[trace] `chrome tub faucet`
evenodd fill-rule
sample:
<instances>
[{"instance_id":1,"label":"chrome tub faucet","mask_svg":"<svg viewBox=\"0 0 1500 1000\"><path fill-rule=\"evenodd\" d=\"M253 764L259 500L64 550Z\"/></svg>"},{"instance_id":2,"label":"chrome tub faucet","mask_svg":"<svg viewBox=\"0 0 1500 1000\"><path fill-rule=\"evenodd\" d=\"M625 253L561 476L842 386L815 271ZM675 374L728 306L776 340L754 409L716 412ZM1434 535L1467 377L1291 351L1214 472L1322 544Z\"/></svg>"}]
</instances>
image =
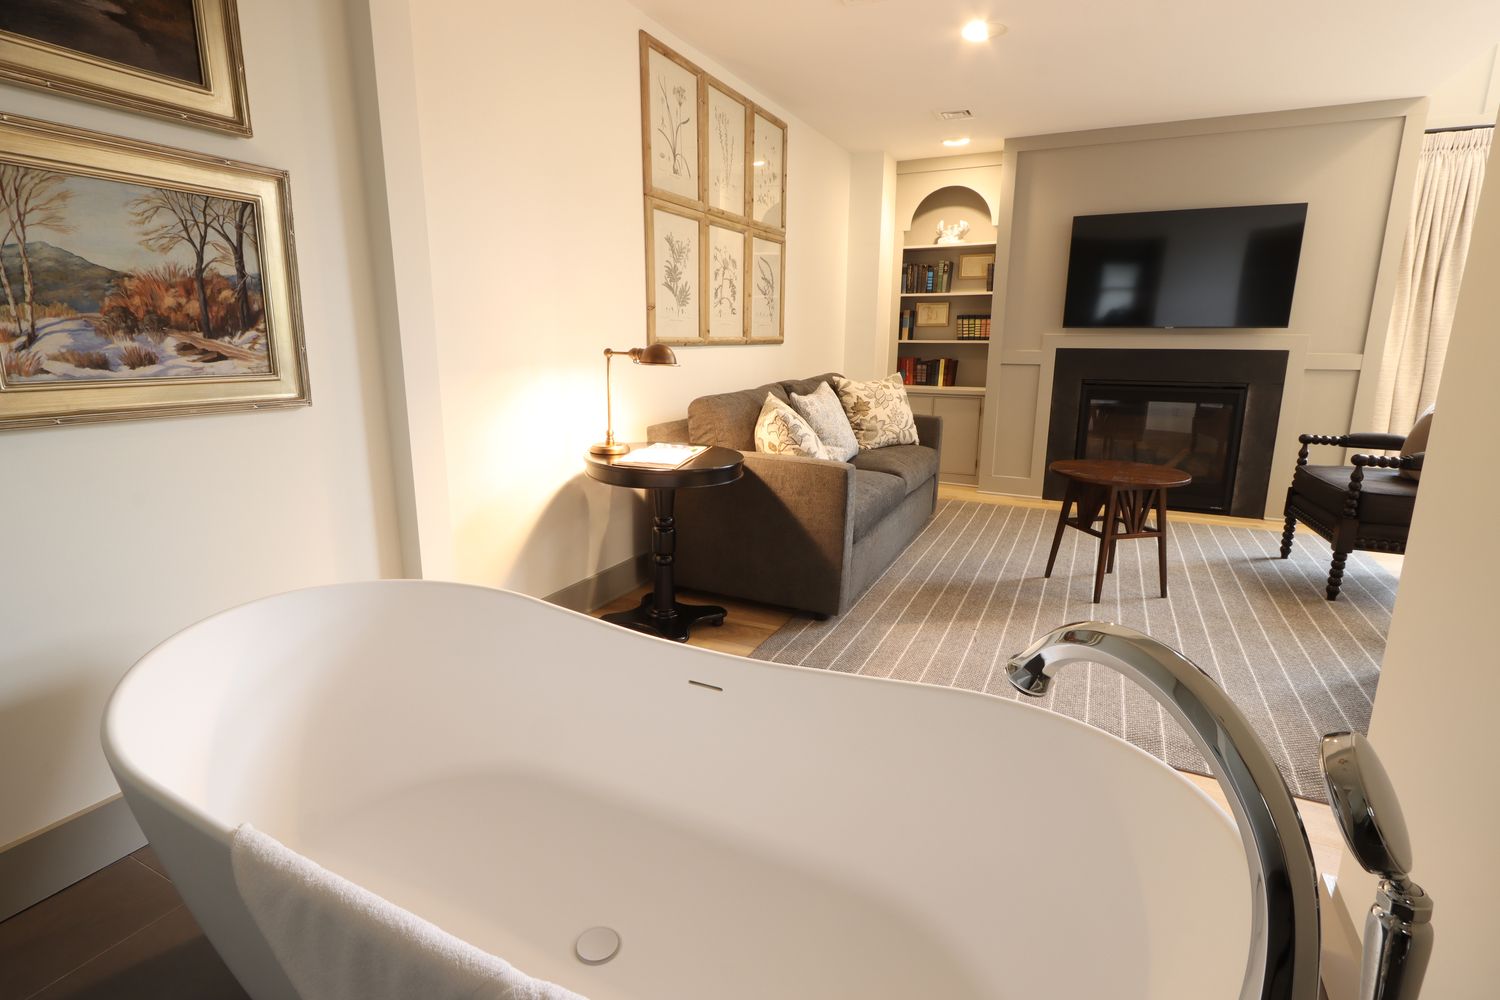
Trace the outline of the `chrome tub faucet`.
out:
<instances>
[{"instance_id":1,"label":"chrome tub faucet","mask_svg":"<svg viewBox=\"0 0 1500 1000\"><path fill-rule=\"evenodd\" d=\"M1280 771L1245 716L1217 683L1181 653L1133 629L1109 623L1084 621L1055 629L1009 660L1009 680L1023 695L1042 697L1062 665L1085 661L1112 668L1142 686L1177 720L1209 764L1237 820L1252 883L1251 942L1239 1000L1319 1000L1320 920L1315 862L1297 809ZM1409 879L1410 845L1393 789L1366 739L1338 732L1323 738L1321 758L1332 807L1352 852L1366 870L1382 877L1376 903L1367 917L1360 1000L1416 1000L1432 945L1431 899Z\"/></svg>"},{"instance_id":2,"label":"chrome tub faucet","mask_svg":"<svg viewBox=\"0 0 1500 1000\"><path fill-rule=\"evenodd\" d=\"M1359 1000L1416 1000L1433 946L1432 898L1410 878L1412 850L1403 815L1390 780L1368 740L1357 734L1341 732L1323 736L1320 755L1331 807L1350 851L1364 870L1380 877L1375 902L1366 916L1363 959Z\"/></svg>"},{"instance_id":3,"label":"chrome tub faucet","mask_svg":"<svg viewBox=\"0 0 1500 1000\"><path fill-rule=\"evenodd\" d=\"M1210 765L1230 804L1245 847L1252 887L1251 945L1239 1000L1318 1000L1320 936L1315 864L1296 807L1277 766L1243 714L1217 684L1182 654L1142 633L1111 623L1087 622L1063 626L1047 634L1010 660L1010 682L1025 695L1041 697L1059 668L1072 662L1091 662L1115 669L1144 688L1178 721Z\"/></svg>"}]
</instances>

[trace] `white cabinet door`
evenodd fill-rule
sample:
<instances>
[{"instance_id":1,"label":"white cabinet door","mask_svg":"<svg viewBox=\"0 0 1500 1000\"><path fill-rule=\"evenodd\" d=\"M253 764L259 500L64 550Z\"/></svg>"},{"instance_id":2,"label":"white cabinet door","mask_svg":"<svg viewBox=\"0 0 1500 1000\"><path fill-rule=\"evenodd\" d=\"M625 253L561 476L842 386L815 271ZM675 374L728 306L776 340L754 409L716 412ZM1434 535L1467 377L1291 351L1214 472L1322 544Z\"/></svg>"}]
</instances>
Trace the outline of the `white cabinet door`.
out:
<instances>
[{"instance_id":1,"label":"white cabinet door","mask_svg":"<svg viewBox=\"0 0 1500 1000\"><path fill-rule=\"evenodd\" d=\"M932 401L932 413L942 418L942 444L940 458L940 479L973 483L977 474L983 396L928 396Z\"/></svg>"}]
</instances>

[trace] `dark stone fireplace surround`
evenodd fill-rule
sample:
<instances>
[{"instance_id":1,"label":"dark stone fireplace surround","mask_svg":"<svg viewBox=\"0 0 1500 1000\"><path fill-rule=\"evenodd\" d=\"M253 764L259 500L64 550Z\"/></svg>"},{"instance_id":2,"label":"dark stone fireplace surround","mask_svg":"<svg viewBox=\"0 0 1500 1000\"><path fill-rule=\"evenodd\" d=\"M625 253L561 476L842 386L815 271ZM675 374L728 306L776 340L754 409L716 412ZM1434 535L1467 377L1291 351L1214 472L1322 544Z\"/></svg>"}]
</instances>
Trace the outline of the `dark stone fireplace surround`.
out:
<instances>
[{"instance_id":1,"label":"dark stone fireplace surround","mask_svg":"<svg viewBox=\"0 0 1500 1000\"><path fill-rule=\"evenodd\" d=\"M1247 392L1230 515L1259 518L1264 516L1288 357L1285 350L1223 350L1208 348L1157 349L1061 348L1056 351L1046 459L1048 467L1053 461L1075 457L1084 380L1155 384L1246 385ZM1062 499L1062 478L1048 472L1043 483L1044 498Z\"/></svg>"}]
</instances>

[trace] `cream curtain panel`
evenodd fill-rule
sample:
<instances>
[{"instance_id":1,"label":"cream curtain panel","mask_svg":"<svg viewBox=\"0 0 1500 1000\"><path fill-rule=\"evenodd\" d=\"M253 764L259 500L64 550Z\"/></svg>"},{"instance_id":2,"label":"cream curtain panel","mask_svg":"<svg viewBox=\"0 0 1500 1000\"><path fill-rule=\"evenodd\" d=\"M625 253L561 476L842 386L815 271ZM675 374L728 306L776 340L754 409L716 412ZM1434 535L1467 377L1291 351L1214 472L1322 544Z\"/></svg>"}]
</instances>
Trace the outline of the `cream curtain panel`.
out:
<instances>
[{"instance_id":1,"label":"cream curtain panel","mask_svg":"<svg viewBox=\"0 0 1500 1000\"><path fill-rule=\"evenodd\" d=\"M1494 128L1426 134L1419 160L1414 207L1407 230L1376 398L1374 427L1398 434L1408 433L1420 412L1435 401L1451 330L1454 313Z\"/></svg>"}]
</instances>

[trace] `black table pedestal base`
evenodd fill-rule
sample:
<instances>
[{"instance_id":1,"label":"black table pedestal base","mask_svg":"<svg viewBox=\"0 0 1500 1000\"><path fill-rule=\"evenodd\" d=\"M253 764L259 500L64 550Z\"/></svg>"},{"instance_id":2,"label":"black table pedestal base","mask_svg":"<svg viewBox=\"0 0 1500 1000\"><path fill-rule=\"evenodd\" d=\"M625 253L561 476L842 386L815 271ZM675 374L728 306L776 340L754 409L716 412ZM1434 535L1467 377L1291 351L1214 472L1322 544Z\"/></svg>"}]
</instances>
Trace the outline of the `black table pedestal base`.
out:
<instances>
[{"instance_id":1,"label":"black table pedestal base","mask_svg":"<svg viewBox=\"0 0 1500 1000\"><path fill-rule=\"evenodd\" d=\"M720 606L684 604L674 601L670 612L664 614L655 609L655 593L647 593L637 607L631 610L604 615L602 620L624 627L680 642L685 642L692 627L701 624L721 626L725 620L726 610Z\"/></svg>"}]
</instances>

